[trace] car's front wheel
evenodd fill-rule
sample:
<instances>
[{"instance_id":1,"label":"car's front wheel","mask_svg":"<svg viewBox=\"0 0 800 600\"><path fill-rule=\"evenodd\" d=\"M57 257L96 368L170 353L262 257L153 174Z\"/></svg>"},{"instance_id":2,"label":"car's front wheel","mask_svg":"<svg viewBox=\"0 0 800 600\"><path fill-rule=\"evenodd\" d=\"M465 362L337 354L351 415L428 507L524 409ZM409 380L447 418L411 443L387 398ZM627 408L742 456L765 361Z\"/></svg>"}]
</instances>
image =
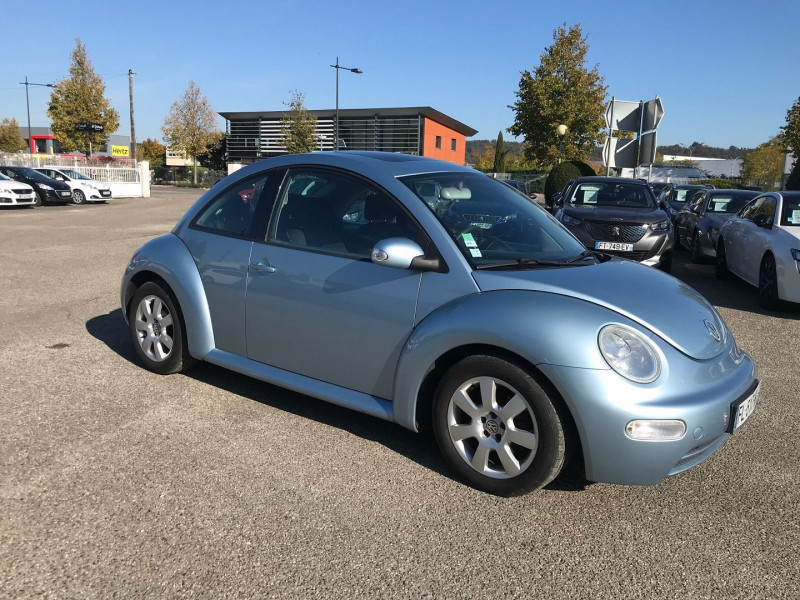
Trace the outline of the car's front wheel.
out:
<instances>
[{"instance_id":1,"label":"car's front wheel","mask_svg":"<svg viewBox=\"0 0 800 600\"><path fill-rule=\"evenodd\" d=\"M690 244L691 259L693 263L698 264L702 262L703 258L702 250L700 246L701 242L700 241L699 233L696 229L693 233Z\"/></svg>"},{"instance_id":2,"label":"car's front wheel","mask_svg":"<svg viewBox=\"0 0 800 600\"><path fill-rule=\"evenodd\" d=\"M77 190L73 190L72 203L78 205L86 203L86 197L84 193L80 190L75 189Z\"/></svg>"},{"instance_id":3,"label":"car's front wheel","mask_svg":"<svg viewBox=\"0 0 800 600\"><path fill-rule=\"evenodd\" d=\"M35 192L34 193L34 201L33 206L37 207L42 206L43 202L43 200L41 194L37 191Z\"/></svg>"},{"instance_id":4,"label":"car's front wheel","mask_svg":"<svg viewBox=\"0 0 800 600\"><path fill-rule=\"evenodd\" d=\"M463 478L477 488L492 494L507 496L518 495L545 486L561 472L568 459L567 417L557 403L529 373L517 364L490 355L476 355L464 359L457 363L445 374L436 391L433 409L433 426L438 445L446 459Z\"/></svg>"},{"instance_id":5,"label":"car's front wheel","mask_svg":"<svg viewBox=\"0 0 800 600\"><path fill-rule=\"evenodd\" d=\"M715 274L718 279L724 280L730 278L730 272L728 268L725 247L724 240L720 238L717 245L715 264Z\"/></svg>"},{"instance_id":6,"label":"car's front wheel","mask_svg":"<svg viewBox=\"0 0 800 600\"><path fill-rule=\"evenodd\" d=\"M128 319L131 338L136 352L146 368L160 374L170 374L183 371L190 367L194 361L188 352L185 328L178 304L171 290L155 282L147 282L138 289L130 305Z\"/></svg>"},{"instance_id":7,"label":"car's front wheel","mask_svg":"<svg viewBox=\"0 0 800 600\"><path fill-rule=\"evenodd\" d=\"M767 254L763 259L761 264L759 276L759 300L761 305L768 310L778 310L780 306L780 301L778 293L777 271L774 258L771 254Z\"/></svg>"}]
</instances>

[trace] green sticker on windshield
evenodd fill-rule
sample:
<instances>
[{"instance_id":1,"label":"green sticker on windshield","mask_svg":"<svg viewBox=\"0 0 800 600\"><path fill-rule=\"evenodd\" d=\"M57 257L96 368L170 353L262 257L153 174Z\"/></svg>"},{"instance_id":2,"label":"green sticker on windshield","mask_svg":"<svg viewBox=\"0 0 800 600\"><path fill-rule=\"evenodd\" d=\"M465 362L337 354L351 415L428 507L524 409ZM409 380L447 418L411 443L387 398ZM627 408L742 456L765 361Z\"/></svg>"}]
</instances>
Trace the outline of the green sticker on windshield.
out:
<instances>
[{"instance_id":1,"label":"green sticker on windshield","mask_svg":"<svg viewBox=\"0 0 800 600\"><path fill-rule=\"evenodd\" d=\"M462 233L461 235L464 242L467 248L477 248L477 244L474 239L472 233Z\"/></svg>"}]
</instances>

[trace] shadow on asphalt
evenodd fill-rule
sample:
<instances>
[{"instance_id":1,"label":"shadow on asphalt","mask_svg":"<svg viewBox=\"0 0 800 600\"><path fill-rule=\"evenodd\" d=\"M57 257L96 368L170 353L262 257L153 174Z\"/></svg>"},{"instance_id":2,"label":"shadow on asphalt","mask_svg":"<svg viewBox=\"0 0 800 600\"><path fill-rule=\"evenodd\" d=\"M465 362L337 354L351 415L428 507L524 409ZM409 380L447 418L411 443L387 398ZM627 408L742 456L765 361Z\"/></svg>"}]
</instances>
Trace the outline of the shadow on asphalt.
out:
<instances>
[{"instance_id":1,"label":"shadow on asphalt","mask_svg":"<svg viewBox=\"0 0 800 600\"><path fill-rule=\"evenodd\" d=\"M713 261L709 260L700 264L692 264L687 251L676 251L671 274L693 288L704 296L714 306L734 309L760 315L791 320L800 320L800 305L784 303L779 311L769 311L760 306L757 288L732 275L726 280L720 280L715 277Z\"/></svg>"},{"instance_id":2,"label":"shadow on asphalt","mask_svg":"<svg viewBox=\"0 0 800 600\"><path fill-rule=\"evenodd\" d=\"M208 363L202 363L183 375L195 380L288 413L346 431L351 434L380 444L430 470L455 481L460 481L441 456L432 433L417 434L392 423L263 382ZM117 354L134 365L141 367L130 341L128 330L120 308L108 313L92 318L86 324L87 332ZM560 491L580 491L590 484L583 478L583 460L574 458L558 478L545 488Z\"/></svg>"}]
</instances>

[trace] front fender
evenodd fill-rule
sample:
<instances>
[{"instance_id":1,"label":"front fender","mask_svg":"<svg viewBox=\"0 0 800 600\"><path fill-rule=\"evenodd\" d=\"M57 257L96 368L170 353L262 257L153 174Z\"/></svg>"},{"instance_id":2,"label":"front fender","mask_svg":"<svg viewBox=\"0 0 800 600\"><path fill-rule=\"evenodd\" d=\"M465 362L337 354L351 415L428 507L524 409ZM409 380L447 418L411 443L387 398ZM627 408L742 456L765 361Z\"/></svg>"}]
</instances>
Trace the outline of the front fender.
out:
<instances>
[{"instance_id":1,"label":"front fender","mask_svg":"<svg viewBox=\"0 0 800 600\"><path fill-rule=\"evenodd\" d=\"M451 350L468 345L483 345L496 347L519 356L534 365L544 364L585 369L609 370L599 351L596 339L600 329L610 322L626 324L639 330L649 337L651 333L618 313L584 300L552 293L520 290L501 290L475 294L461 298L438 309L424 319L409 337L399 360L394 387L394 419L403 426L417 431L416 410L418 395L424 379L439 358Z\"/></svg>"},{"instance_id":2,"label":"front fender","mask_svg":"<svg viewBox=\"0 0 800 600\"><path fill-rule=\"evenodd\" d=\"M182 241L175 234L166 234L147 242L135 252L126 269L121 286L121 306L126 319L128 306L140 278L136 275L145 274L155 274L170 286L178 301L184 320L189 353L194 357L201 360L215 347L213 332L208 304L200 276L192 255Z\"/></svg>"}]
</instances>

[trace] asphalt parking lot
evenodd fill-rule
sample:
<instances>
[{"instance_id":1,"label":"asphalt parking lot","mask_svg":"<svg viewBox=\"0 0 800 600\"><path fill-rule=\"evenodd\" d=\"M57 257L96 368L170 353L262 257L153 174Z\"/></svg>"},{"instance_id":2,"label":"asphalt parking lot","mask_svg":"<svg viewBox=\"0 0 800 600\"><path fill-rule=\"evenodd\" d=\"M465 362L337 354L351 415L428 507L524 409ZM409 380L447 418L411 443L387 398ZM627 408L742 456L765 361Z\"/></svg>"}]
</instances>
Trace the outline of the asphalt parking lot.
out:
<instances>
[{"instance_id":1,"label":"asphalt parking lot","mask_svg":"<svg viewBox=\"0 0 800 600\"><path fill-rule=\"evenodd\" d=\"M704 465L650 488L587 483L573 468L546 489L520 498L504 499L482 494L454 480L432 441L396 426L206 365L184 375L160 377L138 366L119 307L118 284L131 253L146 240L168 230L199 194L196 190L155 188L153 198L112 200L109 204L0 210L0 598L220 597L649 598L799 598L800 590L800 437L797 433L800 380L800 309L767 314L758 307L756 290L738 281L717 282L711 265L689 265L680 253L673 272L708 298L721 311L741 346L752 354L763 383L761 402L751 420Z\"/></svg>"}]
</instances>

